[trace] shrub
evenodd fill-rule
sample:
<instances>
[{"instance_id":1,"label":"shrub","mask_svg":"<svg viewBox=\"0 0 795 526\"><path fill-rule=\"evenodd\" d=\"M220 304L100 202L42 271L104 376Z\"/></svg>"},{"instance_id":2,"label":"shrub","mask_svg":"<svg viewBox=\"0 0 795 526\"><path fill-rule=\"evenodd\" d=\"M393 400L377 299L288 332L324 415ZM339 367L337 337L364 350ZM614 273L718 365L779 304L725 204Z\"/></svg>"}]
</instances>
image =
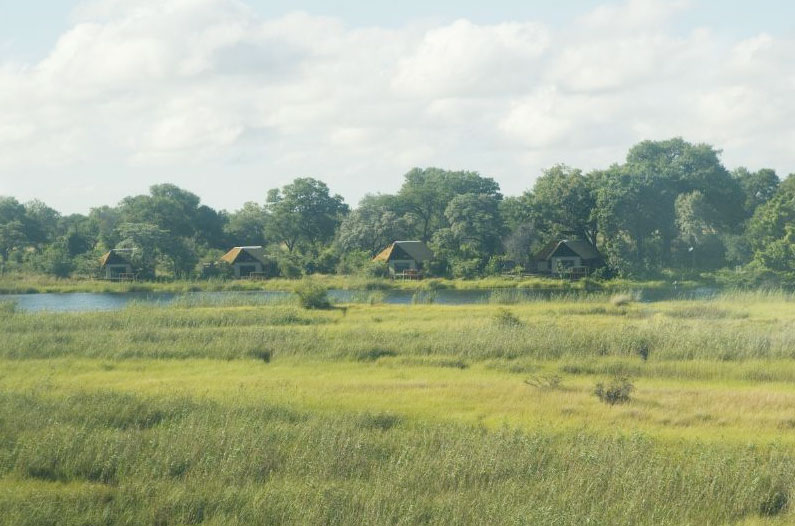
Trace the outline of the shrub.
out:
<instances>
[{"instance_id":1,"label":"shrub","mask_svg":"<svg viewBox=\"0 0 795 526\"><path fill-rule=\"evenodd\" d=\"M302 307L306 309L326 309L330 307L327 288L321 284L308 279L304 279L295 287L294 291L298 297L299 302Z\"/></svg>"},{"instance_id":2,"label":"shrub","mask_svg":"<svg viewBox=\"0 0 795 526\"><path fill-rule=\"evenodd\" d=\"M651 350L649 343L645 341L641 341L638 345L635 351L640 357L643 361L647 361Z\"/></svg>"},{"instance_id":3,"label":"shrub","mask_svg":"<svg viewBox=\"0 0 795 526\"><path fill-rule=\"evenodd\" d=\"M514 328L522 326L521 320L509 310L504 308L499 308L493 317L493 321L498 325L502 327Z\"/></svg>"},{"instance_id":4,"label":"shrub","mask_svg":"<svg viewBox=\"0 0 795 526\"><path fill-rule=\"evenodd\" d=\"M594 393L602 402L612 405L629 402L631 393L634 389L634 386L628 378L624 376L618 376L611 381L606 387L603 383L599 383L595 386Z\"/></svg>"},{"instance_id":5,"label":"shrub","mask_svg":"<svg viewBox=\"0 0 795 526\"><path fill-rule=\"evenodd\" d=\"M282 277L289 278L297 278L301 276L301 269L297 262L293 259L285 256L282 256L277 262L279 273Z\"/></svg>"},{"instance_id":6,"label":"shrub","mask_svg":"<svg viewBox=\"0 0 795 526\"><path fill-rule=\"evenodd\" d=\"M786 509L788 502L788 495L783 491L775 491L765 498L760 505L760 514L764 516L774 516L779 514Z\"/></svg>"},{"instance_id":7,"label":"shrub","mask_svg":"<svg viewBox=\"0 0 795 526\"><path fill-rule=\"evenodd\" d=\"M271 350L266 349L258 347L249 351L249 355L254 358L263 361L267 363L271 361L272 355Z\"/></svg>"},{"instance_id":8,"label":"shrub","mask_svg":"<svg viewBox=\"0 0 795 526\"><path fill-rule=\"evenodd\" d=\"M389 269L387 263L383 262L375 262L369 261L361 267L360 274L368 278L385 278L389 277Z\"/></svg>"}]
</instances>

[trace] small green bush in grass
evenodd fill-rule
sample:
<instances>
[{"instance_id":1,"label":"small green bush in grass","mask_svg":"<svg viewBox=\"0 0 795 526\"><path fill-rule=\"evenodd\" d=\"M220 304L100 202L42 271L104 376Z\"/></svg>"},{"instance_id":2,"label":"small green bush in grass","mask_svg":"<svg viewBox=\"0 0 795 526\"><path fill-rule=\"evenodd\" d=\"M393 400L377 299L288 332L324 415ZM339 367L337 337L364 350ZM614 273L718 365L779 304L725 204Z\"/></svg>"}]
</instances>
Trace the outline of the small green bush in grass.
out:
<instances>
[{"instance_id":1,"label":"small green bush in grass","mask_svg":"<svg viewBox=\"0 0 795 526\"><path fill-rule=\"evenodd\" d=\"M493 316L493 320L495 324L502 327L511 328L516 328L522 326L522 322L517 316L507 309L503 308L499 308Z\"/></svg>"},{"instance_id":2,"label":"small green bush in grass","mask_svg":"<svg viewBox=\"0 0 795 526\"><path fill-rule=\"evenodd\" d=\"M760 514L764 516L775 516L780 514L787 508L788 502L788 494L782 490L778 490L769 494L762 502L760 506Z\"/></svg>"},{"instance_id":3,"label":"small green bush in grass","mask_svg":"<svg viewBox=\"0 0 795 526\"><path fill-rule=\"evenodd\" d=\"M262 361L266 363L270 362L272 358L272 354L271 350L262 348L260 346L249 351L250 356L254 358Z\"/></svg>"},{"instance_id":4,"label":"small green bush in grass","mask_svg":"<svg viewBox=\"0 0 795 526\"><path fill-rule=\"evenodd\" d=\"M330 307L330 302L328 296L328 291L326 287L320 284L307 279L302 281L295 287L294 291L298 297L299 302L302 307L306 309L326 309Z\"/></svg>"},{"instance_id":5,"label":"small green bush in grass","mask_svg":"<svg viewBox=\"0 0 795 526\"><path fill-rule=\"evenodd\" d=\"M594 393L602 402L612 405L629 402L631 393L634 389L634 386L631 382L628 377L622 376L617 376L608 384L599 383L595 386Z\"/></svg>"}]
</instances>

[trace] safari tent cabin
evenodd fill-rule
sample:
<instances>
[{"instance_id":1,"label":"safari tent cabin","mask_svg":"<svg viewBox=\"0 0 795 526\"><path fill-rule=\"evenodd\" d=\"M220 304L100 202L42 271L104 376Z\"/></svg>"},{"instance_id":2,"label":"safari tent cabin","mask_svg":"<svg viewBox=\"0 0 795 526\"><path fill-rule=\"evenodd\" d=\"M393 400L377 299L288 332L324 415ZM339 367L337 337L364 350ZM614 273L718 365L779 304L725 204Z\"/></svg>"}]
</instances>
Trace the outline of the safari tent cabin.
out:
<instances>
[{"instance_id":1,"label":"safari tent cabin","mask_svg":"<svg viewBox=\"0 0 795 526\"><path fill-rule=\"evenodd\" d=\"M590 242L583 240L564 240L551 242L541 250L535 259L536 272L578 277L588 275L594 270L604 266L604 258Z\"/></svg>"},{"instance_id":2,"label":"safari tent cabin","mask_svg":"<svg viewBox=\"0 0 795 526\"><path fill-rule=\"evenodd\" d=\"M244 246L242 247L235 247L221 257L221 261L230 264L234 271L235 278L259 277L263 277L268 260L265 254L262 246Z\"/></svg>"},{"instance_id":3,"label":"safari tent cabin","mask_svg":"<svg viewBox=\"0 0 795 526\"><path fill-rule=\"evenodd\" d=\"M100 274L103 279L113 280L134 279L133 268L130 259L131 249L112 249L103 255L100 260Z\"/></svg>"},{"instance_id":4,"label":"safari tent cabin","mask_svg":"<svg viewBox=\"0 0 795 526\"><path fill-rule=\"evenodd\" d=\"M434 256L433 253L423 241L395 241L373 258L373 261L385 262L388 266L390 275L394 276L419 275L424 262L431 260Z\"/></svg>"}]
</instances>

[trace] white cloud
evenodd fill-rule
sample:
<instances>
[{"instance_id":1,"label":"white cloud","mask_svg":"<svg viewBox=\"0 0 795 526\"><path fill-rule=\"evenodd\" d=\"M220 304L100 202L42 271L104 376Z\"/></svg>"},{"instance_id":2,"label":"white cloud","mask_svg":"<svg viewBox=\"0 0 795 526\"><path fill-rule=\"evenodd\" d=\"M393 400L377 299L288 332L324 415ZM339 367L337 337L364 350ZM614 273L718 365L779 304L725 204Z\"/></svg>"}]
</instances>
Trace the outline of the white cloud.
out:
<instances>
[{"instance_id":1,"label":"white cloud","mask_svg":"<svg viewBox=\"0 0 795 526\"><path fill-rule=\"evenodd\" d=\"M368 191L395 191L405 170L417 164L474 169L499 179L506 194L526 189L543 168L560 161L590 170L622 159L628 147L641 139L679 136L724 147L726 164L770 165L782 172L795 170L790 154L795 103L791 96L795 84L794 41L764 33L733 41L703 28L683 35L671 23L688 11L686 1L643 0L606 4L564 27L554 29L530 20L483 25L462 19L440 27L350 28L337 19L300 13L264 20L238 0L96 0L75 12L73 27L60 37L47 57L34 64L0 64L0 188L24 199L39 197L68 212L115 201L154 182L169 180L202 194L213 206L236 207L297 176L318 176L353 201Z\"/></svg>"},{"instance_id":2,"label":"white cloud","mask_svg":"<svg viewBox=\"0 0 795 526\"><path fill-rule=\"evenodd\" d=\"M466 20L458 20L450 25L428 31L410 55L400 61L394 83L395 90L400 94L408 93L420 96L437 96L484 95L514 92L532 85L538 71L536 60L540 58L548 45L549 39L546 29L535 23L508 23L492 26L478 26Z\"/></svg>"}]
</instances>

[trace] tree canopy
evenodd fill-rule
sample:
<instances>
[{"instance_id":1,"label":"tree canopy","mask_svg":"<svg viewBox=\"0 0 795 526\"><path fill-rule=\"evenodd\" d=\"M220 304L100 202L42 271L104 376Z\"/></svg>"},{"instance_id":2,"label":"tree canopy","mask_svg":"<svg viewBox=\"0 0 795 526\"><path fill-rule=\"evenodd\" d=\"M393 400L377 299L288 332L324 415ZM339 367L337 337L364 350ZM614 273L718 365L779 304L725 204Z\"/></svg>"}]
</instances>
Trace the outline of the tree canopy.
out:
<instances>
[{"instance_id":1,"label":"tree canopy","mask_svg":"<svg viewBox=\"0 0 795 526\"><path fill-rule=\"evenodd\" d=\"M21 203L12 197L0 197L0 268L45 272L58 276L95 273L99 255L112 248L129 248L140 276L201 276L203 263L217 261L220 254L234 246L263 246L285 277L315 272L355 272L366 268L371 257L395 240L422 240L434 249L433 273L469 277L500 271L504 263L533 272L533 259L542 247L564 239L580 239L597 248L608 262L607 274L640 277L677 273L682 276L743 266L795 277L795 176L781 182L776 172L766 167L754 171L741 167L729 172L720 161L720 149L675 138L661 141L643 141L630 148L623 162L587 173L562 163L547 168L534 180L528 173L528 191L504 199L497 181L473 171L415 167L406 173L396 194L365 195L353 210L319 178L303 177L267 192L262 202L247 202L235 211L216 210L202 203L198 195L172 184L153 185L146 194L125 197L118 205L93 208L87 213L64 216L40 201Z\"/></svg>"}]
</instances>

